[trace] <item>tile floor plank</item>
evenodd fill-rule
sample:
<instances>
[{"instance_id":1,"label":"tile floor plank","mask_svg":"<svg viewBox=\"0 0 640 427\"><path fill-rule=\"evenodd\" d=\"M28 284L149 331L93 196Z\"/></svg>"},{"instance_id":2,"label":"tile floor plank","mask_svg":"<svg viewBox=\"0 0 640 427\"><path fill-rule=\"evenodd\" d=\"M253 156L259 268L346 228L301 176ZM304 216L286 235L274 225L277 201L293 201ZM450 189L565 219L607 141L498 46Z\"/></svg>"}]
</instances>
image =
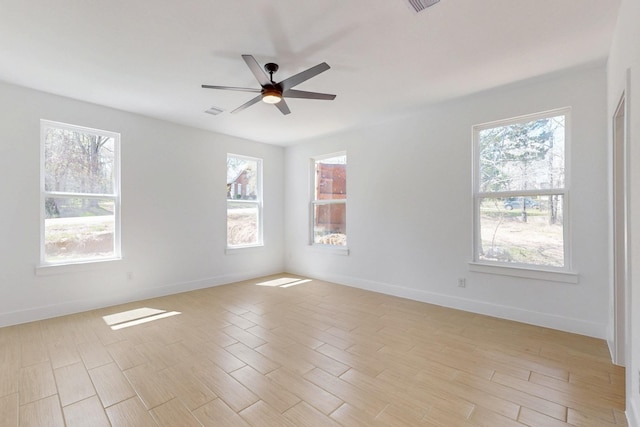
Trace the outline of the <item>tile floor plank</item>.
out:
<instances>
[{"instance_id":1,"label":"tile floor plank","mask_svg":"<svg viewBox=\"0 0 640 427\"><path fill-rule=\"evenodd\" d=\"M57 395L55 395L20 406L19 417L19 427L65 427L61 409Z\"/></svg>"},{"instance_id":2,"label":"tile floor plank","mask_svg":"<svg viewBox=\"0 0 640 427\"><path fill-rule=\"evenodd\" d=\"M82 361L53 370L61 403L63 407L95 395L96 393L89 375Z\"/></svg>"},{"instance_id":3,"label":"tile floor plank","mask_svg":"<svg viewBox=\"0 0 640 427\"><path fill-rule=\"evenodd\" d=\"M99 399L96 395L89 398L72 404L63 408L63 412L67 427L84 427L88 426L95 427L110 427L111 425Z\"/></svg>"},{"instance_id":4,"label":"tile floor plank","mask_svg":"<svg viewBox=\"0 0 640 427\"><path fill-rule=\"evenodd\" d=\"M132 397L132 398L122 401L105 409L112 426L123 427L157 427L158 425L152 417L150 413L146 410L142 402L136 397Z\"/></svg>"},{"instance_id":5,"label":"tile floor plank","mask_svg":"<svg viewBox=\"0 0 640 427\"><path fill-rule=\"evenodd\" d=\"M20 369L19 389L20 393L20 404L23 405L56 394L57 390L53 373L49 361L45 361L37 364L26 367Z\"/></svg>"},{"instance_id":6,"label":"tile floor plank","mask_svg":"<svg viewBox=\"0 0 640 427\"><path fill-rule=\"evenodd\" d=\"M105 408L135 396L134 391L122 372L114 362L106 365L95 368L89 371L89 373L97 393Z\"/></svg>"},{"instance_id":7,"label":"tile floor plank","mask_svg":"<svg viewBox=\"0 0 640 427\"><path fill-rule=\"evenodd\" d=\"M18 426L19 402L19 398L18 393L13 393L0 398L0 427L14 427Z\"/></svg>"}]
</instances>

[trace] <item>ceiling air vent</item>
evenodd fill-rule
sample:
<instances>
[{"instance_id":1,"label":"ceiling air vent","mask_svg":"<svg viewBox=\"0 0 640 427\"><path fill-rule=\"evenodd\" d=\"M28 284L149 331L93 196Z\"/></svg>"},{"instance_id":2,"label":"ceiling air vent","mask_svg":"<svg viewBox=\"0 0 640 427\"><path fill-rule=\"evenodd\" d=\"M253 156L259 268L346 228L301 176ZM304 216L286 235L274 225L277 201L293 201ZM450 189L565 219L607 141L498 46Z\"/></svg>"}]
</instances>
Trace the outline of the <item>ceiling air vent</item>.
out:
<instances>
[{"instance_id":1,"label":"ceiling air vent","mask_svg":"<svg viewBox=\"0 0 640 427\"><path fill-rule=\"evenodd\" d=\"M213 106L207 110L205 110L205 113L213 115L217 115L223 112L224 110L218 107Z\"/></svg>"},{"instance_id":2,"label":"ceiling air vent","mask_svg":"<svg viewBox=\"0 0 640 427\"><path fill-rule=\"evenodd\" d=\"M441 0L405 0L411 8L412 9L417 13L422 11L429 7L430 7L439 2Z\"/></svg>"}]
</instances>

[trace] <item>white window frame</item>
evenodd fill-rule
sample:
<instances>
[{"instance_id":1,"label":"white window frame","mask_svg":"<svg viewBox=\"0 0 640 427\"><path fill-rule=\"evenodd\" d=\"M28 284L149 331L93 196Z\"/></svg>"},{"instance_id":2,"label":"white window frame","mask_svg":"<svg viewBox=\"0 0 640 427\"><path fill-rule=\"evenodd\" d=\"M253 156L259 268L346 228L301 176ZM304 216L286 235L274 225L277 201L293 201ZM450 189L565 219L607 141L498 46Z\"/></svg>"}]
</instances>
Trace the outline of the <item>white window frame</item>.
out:
<instances>
[{"instance_id":1,"label":"white window frame","mask_svg":"<svg viewBox=\"0 0 640 427\"><path fill-rule=\"evenodd\" d=\"M41 119L40 124L40 267L40 272L36 268L36 273L42 273L48 270L48 267L69 266L118 260L122 259L121 250L121 164L120 151L121 137L119 133L76 125ZM112 256L83 258L78 258L61 261L45 261L45 228L46 210L45 202L48 197L72 197L112 199L114 203L114 252ZM103 194L45 191L45 149L46 131L49 127L103 136L114 140L114 181L113 194Z\"/></svg>"},{"instance_id":2,"label":"white window frame","mask_svg":"<svg viewBox=\"0 0 640 427\"><path fill-rule=\"evenodd\" d=\"M322 200L316 199L316 162L331 158L343 156L347 157L347 169L348 167L348 159L346 150L313 157L310 160L310 204L309 227L309 245L315 249L326 250L346 255L349 255L348 242L349 242L348 233L345 233L347 237L347 245L344 246L338 245L315 243L314 233L315 219L315 207L321 205L342 204L347 206L348 193L345 199ZM345 222L347 222L348 215L345 211Z\"/></svg>"},{"instance_id":3,"label":"white window frame","mask_svg":"<svg viewBox=\"0 0 640 427\"><path fill-rule=\"evenodd\" d=\"M473 188L473 260L470 264L470 270L480 272L554 281L572 283L577 283L577 273L572 272L571 242L570 189L570 171L571 121L571 107L566 107L472 126L473 156ZM537 120L561 115L565 117L564 166L564 188L530 190L486 192L481 192L479 135L480 131L520 123L525 123ZM483 198L495 198L544 196L561 195L563 202L563 246L564 258L562 267L484 260L480 259L481 236L480 203Z\"/></svg>"},{"instance_id":4,"label":"white window frame","mask_svg":"<svg viewBox=\"0 0 640 427\"><path fill-rule=\"evenodd\" d=\"M257 178L256 189L258 193L255 200L226 199L227 213L228 211L228 203L238 203L256 206L258 214L257 223L257 242L251 244L229 245L228 235L225 231L226 241L226 254L232 254L240 250L251 248L258 248L264 246L263 233L263 159L249 156L231 153L227 153L226 159L233 157L256 162L257 164ZM228 215L225 215L225 224L227 224L228 219ZM241 185L237 188L241 190ZM228 225L226 229L228 231Z\"/></svg>"}]
</instances>

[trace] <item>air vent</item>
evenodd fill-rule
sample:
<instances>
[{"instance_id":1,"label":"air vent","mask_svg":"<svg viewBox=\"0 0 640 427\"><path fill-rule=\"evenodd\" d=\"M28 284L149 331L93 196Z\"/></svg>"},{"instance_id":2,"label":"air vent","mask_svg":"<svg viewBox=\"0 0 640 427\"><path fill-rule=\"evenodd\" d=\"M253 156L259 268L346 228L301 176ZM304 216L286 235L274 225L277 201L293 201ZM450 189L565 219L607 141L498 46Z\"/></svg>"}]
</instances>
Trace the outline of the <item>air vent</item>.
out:
<instances>
[{"instance_id":1,"label":"air vent","mask_svg":"<svg viewBox=\"0 0 640 427\"><path fill-rule=\"evenodd\" d=\"M411 8L412 9L417 13L422 11L429 7L430 7L439 2L441 0L405 0Z\"/></svg>"},{"instance_id":2,"label":"air vent","mask_svg":"<svg viewBox=\"0 0 640 427\"><path fill-rule=\"evenodd\" d=\"M224 110L218 107L212 106L212 107L205 111L205 113L213 115L217 115L223 112Z\"/></svg>"}]
</instances>

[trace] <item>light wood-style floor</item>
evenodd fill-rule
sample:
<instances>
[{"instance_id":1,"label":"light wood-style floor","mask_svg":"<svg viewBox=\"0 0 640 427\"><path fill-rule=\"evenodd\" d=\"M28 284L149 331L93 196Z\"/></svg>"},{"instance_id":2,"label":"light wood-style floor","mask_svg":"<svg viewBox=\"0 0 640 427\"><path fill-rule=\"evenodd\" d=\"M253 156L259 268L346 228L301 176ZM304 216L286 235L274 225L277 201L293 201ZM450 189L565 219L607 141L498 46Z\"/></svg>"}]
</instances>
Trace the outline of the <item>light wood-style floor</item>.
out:
<instances>
[{"instance_id":1,"label":"light wood-style floor","mask_svg":"<svg viewBox=\"0 0 640 427\"><path fill-rule=\"evenodd\" d=\"M449 309L314 280L273 280L289 274L170 296L0 329L0 426L68 427L135 426L442 426L624 426L624 369L611 364L606 344L600 340ZM126 321L151 314L134 310L144 308L167 311L164 318L127 327Z\"/></svg>"}]
</instances>

